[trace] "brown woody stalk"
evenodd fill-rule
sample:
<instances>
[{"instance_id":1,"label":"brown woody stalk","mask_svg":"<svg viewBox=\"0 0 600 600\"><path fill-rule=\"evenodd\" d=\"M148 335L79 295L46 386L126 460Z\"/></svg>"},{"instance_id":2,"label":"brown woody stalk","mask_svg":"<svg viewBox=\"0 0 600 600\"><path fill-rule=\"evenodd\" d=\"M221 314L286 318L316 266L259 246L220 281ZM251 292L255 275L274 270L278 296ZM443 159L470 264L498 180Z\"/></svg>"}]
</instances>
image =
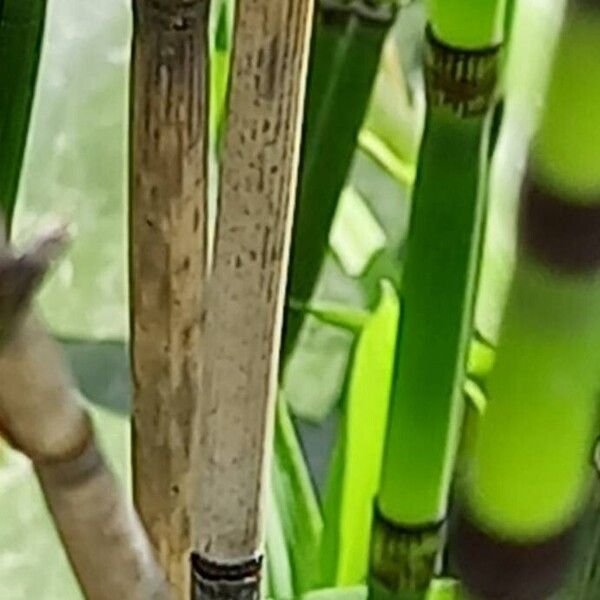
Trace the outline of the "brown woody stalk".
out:
<instances>
[{"instance_id":1,"label":"brown woody stalk","mask_svg":"<svg viewBox=\"0 0 600 600\"><path fill-rule=\"evenodd\" d=\"M86 597L95 600L122 598L162 600L168 598L167 587L144 531L133 509L129 506L97 447L89 417L79 401L79 395L58 346L50 337L28 307L29 301L52 259L64 244L64 230L59 229L51 232L24 254L16 258L0 240L0 382L0 432L32 460L50 510L72 566Z\"/></svg>"},{"instance_id":2,"label":"brown woody stalk","mask_svg":"<svg viewBox=\"0 0 600 600\"><path fill-rule=\"evenodd\" d=\"M196 597L227 593L232 597L254 595L260 569L266 465L270 446L276 388L283 305L290 240L291 221L296 190L300 134L313 4L311 0L238 0L234 48L221 179L214 262L207 289L205 344L211 350L204 355L203 398L198 423L201 464L200 468L198 521L199 553L196 559ZM250 582L244 592L219 584L229 579Z\"/></svg>"},{"instance_id":3,"label":"brown woody stalk","mask_svg":"<svg viewBox=\"0 0 600 600\"><path fill-rule=\"evenodd\" d=\"M191 425L199 396L201 294L206 263L205 224L207 188L206 148L207 142L207 38L209 0L134 0L133 72L131 98L131 196L130 219L132 368L134 380L133 453L135 501L142 518L178 599L186 597L189 589L189 554L193 545L190 477L193 470L194 453L191 448Z\"/></svg>"}]
</instances>

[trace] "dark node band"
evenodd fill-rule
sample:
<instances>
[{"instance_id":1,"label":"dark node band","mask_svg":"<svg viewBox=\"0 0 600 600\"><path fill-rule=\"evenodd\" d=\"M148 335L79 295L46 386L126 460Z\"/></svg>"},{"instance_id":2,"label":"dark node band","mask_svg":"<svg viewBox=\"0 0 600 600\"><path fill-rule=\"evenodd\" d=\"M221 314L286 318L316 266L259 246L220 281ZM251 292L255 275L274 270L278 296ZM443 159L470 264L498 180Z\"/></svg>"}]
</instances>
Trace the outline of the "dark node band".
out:
<instances>
[{"instance_id":1,"label":"dark node band","mask_svg":"<svg viewBox=\"0 0 600 600\"><path fill-rule=\"evenodd\" d=\"M466 589L478 600L546 600L562 587L569 571L578 528L574 525L559 533L539 542L521 543L500 539L486 532L464 511L459 509L453 522L450 533L450 553L453 566Z\"/></svg>"},{"instance_id":2,"label":"dark node band","mask_svg":"<svg viewBox=\"0 0 600 600\"><path fill-rule=\"evenodd\" d=\"M600 202L593 204L585 204L572 202L549 189L529 176L525 181L522 198L519 228L519 246L521 251L550 269L569 274L584 274L596 271L600 268Z\"/></svg>"},{"instance_id":3,"label":"dark node band","mask_svg":"<svg viewBox=\"0 0 600 600\"><path fill-rule=\"evenodd\" d=\"M438 39L429 24L426 30L425 54L424 59L427 102L431 107L446 107L458 116L465 118L484 115L493 103L497 85L500 51L500 46L472 50L453 47Z\"/></svg>"},{"instance_id":4,"label":"dark node band","mask_svg":"<svg viewBox=\"0 0 600 600\"><path fill-rule=\"evenodd\" d=\"M380 586L391 592L425 591L436 572L439 560L439 551L442 545L441 540L444 533L444 523L427 524L421 527L406 527L390 522L376 507L374 515L374 525L370 556L370 577Z\"/></svg>"},{"instance_id":5,"label":"dark node band","mask_svg":"<svg viewBox=\"0 0 600 600\"><path fill-rule=\"evenodd\" d=\"M218 563L202 557L198 554L193 554L191 559L192 567L192 600L258 600L260 596L260 591L262 564L262 556L238 563L232 564Z\"/></svg>"}]
</instances>

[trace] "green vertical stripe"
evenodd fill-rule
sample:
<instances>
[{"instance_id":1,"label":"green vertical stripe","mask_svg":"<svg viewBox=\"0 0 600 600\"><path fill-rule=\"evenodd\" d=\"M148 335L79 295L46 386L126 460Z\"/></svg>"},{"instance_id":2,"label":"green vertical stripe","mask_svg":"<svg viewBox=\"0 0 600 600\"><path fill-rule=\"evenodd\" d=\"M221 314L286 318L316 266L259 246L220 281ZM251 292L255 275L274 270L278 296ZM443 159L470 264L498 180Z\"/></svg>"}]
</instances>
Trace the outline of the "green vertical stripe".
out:
<instances>
[{"instance_id":1,"label":"green vertical stripe","mask_svg":"<svg viewBox=\"0 0 600 600\"><path fill-rule=\"evenodd\" d=\"M46 0L3 0L1 7L0 28L0 205L4 211L8 228L14 211L33 101L42 41L46 4Z\"/></svg>"},{"instance_id":2,"label":"green vertical stripe","mask_svg":"<svg viewBox=\"0 0 600 600\"><path fill-rule=\"evenodd\" d=\"M487 117L463 119L444 109L435 108L428 111L414 193L414 203L402 284L402 318L396 357L396 367L379 500L380 508L387 518L406 525L415 525L437 521L444 517L458 428L461 418L461 386L466 359L467 342L470 338L474 287L480 244L484 204L482 196L484 179Z\"/></svg>"}]
</instances>

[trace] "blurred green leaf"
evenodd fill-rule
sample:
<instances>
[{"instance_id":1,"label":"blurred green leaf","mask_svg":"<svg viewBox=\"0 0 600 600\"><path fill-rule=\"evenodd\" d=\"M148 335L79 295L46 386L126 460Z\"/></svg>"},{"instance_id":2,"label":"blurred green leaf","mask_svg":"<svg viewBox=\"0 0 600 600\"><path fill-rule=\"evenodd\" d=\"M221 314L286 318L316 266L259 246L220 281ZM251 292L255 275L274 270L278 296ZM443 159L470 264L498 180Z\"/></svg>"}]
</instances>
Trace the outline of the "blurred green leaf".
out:
<instances>
[{"instance_id":1,"label":"blurred green leaf","mask_svg":"<svg viewBox=\"0 0 600 600\"><path fill-rule=\"evenodd\" d=\"M459 583L455 580L449 579L434 579L426 595L426 600L462 600L462 597Z\"/></svg>"},{"instance_id":2,"label":"blurred green leaf","mask_svg":"<svg viewBox=\"0 0 600 600\"><path fill-rule=\"evenodd\" d=\"M278 518L280 525L273 524L267 529L272 536L267 544L269 552L272 574L277 565L284 561L283 557L270 554L286 543L293 582L293 590L297 595L316 587L320 571L319 554L323 525L322 516L315 492L299 442L284 399L280 398L277 404L275 427L275 448L272 475L273 505L277 507L274 517ZM278 573L276 581L271 577L271 585L288 594L291 587L285 573Z\"/></svg>"},{"instance_id":3,"label":"blurred green leaf","mask_svg":"<svg viewBox=\"0 0 600 600\"><path fill-rule=\"evenodd\" d=\"M367 572L371 517L375 495L377 491L388 404L392 378L393 360L400 303L390 282L382 282L380 302L358 337L348 381L341 427L327 485L324 510L325 525L321 555L324 578L321 584L346 586L363 583Z\"/></svg>"},{"instance_id":4,"label":"blurred green leaf","mask_svg":"<svg viewBox=\"0 0 600 600\"><path fill-rule=\"evenodd\" d=\"M359 135L359 147L400 183L409 186L414 182L415 172L415 164L403 162L387 145L387 144L374 133L368 129L363 129Z\"/></svg>"},{"instance_id":5,"label":"blurred green leaf","mask_svg":"<svg viewBox=\"0 0 600 600\"><path fill-rule=\"evenodd\" d=\"M281 515L282 510L287 511L289 507L285 504L279 505L274 489L275 483L271 480L269 491L269 496L266 537L266 553L265 562L266 570L265 595L280 600L289 600L295 597L293 575L293 571L284 528Z\"/></svg>"},{"instance_id":6,"label":"blurred green leaf","mask_svg":"<svg viewBox=\"0 0 600 600\"><path fill-rule=\"evenodd\" d=\"M304 323L296 352L290 357L283 376L282 387L289 406L294 415L308 421L318 423L324 420L338 402L341 395L344 379L347 369L353 338L351 331L327 324L309 314Z\"/></svg>"},{"instance_id":7,"label":"blurred green leaf","mask_svg":"<svg viewBox=\"0 0 600 600\"><path fill-rule=\"evenodd\" d=\"M357 324L378 300L381 279L390 279L397 287L400 281L402 249L408 228L409 206L408 192L389 174L361 151L356 155L351 175L351 186L357 190L368 209L384 232L386 239L385 247L374 256L361 276L357 278L348 275L333 254L327 256L312 300L306 306L292 298L290 309L305 310L309 313L299 336L295 351L286 364L283 379L287 399L294 414L314 422L321 422L340 401L353 338L349 332L337 330L331 323L345 328L351 316ZM360 231L360 220L351 220L352 231Z\"/></svg>"},{"instance_id":8,"label":"blurred green leaf","mask_svg":"<svg viewBox=\"0 0 600 600\"><path fill-rule=\"evenodd\" d=\"M345 306L327 302L309 304L304 306L296 305L292 300L289 305L295 310L302 310L307 314L316 317L320 322L357 333L365 324L369 316L368 312L359 308Z\"/></svg>"},{"instance_id":9,"label":"blurred green leaf","mask_svg":"<svg viewBox=\"0 0 600 600\"><path fill-rule=\"evenodd\" d=\"M302 596L301 600L367 600L367 588L364 586L357 586L355 587L345 587L329 588L313 591Z\"/></svg>"},{"instance_id":10,"label":"blurred green leaf","mask_svg":"<svg viewBox=\"0 0 600 600\"><path fill-rule=\"evenodd\" d=\"M376 254L386 246L386 235L359 193L352 187L346 187L342 192L337 206L336 213L329 236L329 244L347 274L353 277L359 277Z\"/></svg>"},{"instance_id":11,"label":"blurred green leaf","mask_svg":"<svg viewBox=\"0 0 600 600\"><path fill-rule=\"evenodd\" d=\"M480 381L486 377L490 372L492 368L495 356L495 351L493 347L477 336L474 336L471 342L468 355L467 368L467 372L469 376Z\"/></svg>"}]
</instances>

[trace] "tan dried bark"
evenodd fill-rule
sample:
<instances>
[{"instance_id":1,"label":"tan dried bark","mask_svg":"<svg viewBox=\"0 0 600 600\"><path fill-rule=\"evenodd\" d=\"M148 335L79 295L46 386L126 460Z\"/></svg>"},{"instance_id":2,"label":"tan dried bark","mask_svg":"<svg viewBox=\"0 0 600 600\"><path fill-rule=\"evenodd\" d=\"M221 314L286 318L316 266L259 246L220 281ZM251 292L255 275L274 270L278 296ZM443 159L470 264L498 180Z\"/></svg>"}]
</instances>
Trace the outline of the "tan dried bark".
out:
<instances>
[{"instance_id":1,"label":"tan dried bark","mask_svg":"<svg viewBox=\"0 0 600 600\"><path fill-rule=\"evenodd\" d=\"M191 449L191 425L199 394L201 292L206 263L205 248L207 112L207 28L209 0L134 0L134 28L132 92L130 244L131 268L131 334L134 387L133 443L134 490L137 507L169 579L177 591L176 598L187 597L189 587L188 556L193 544L190 483L194 454Z\"/></svg>"},{"instance_id":2,"label":"tan dried bark","mask_svg":"<svg viewBox=\"0 0 600 600\"><path fill-rule=\"evenodd\" d=\"M220 189L214 261L207 289L204 369L203 374L203 397L198 422L200 453L198 526L200 555L212 561L226 564L258 555L262 541L266 464L271 445L271 433L276 390L283 303L288 262L291 223L296 189L301 122L313 4L312 0L238 0L234 48Z\"/></svg>"},{"instance_id":3,"label":"tan dried bark","mask_svg":"<svg viewBox=\"0 0 600 600\"><path fill-rule=\"evenodd\" d=\"M48 335L28 306L32 295L52 260L64 243L65 231L60 229L51 232L21 256L14 257L0 241L0 405L0 432L32 460L48 505L72 566L86 597L95 600L122 598L163 600L168 597L166 582L154 558L150 544L134 510L127 502L97 447L89 417L79 401L79 395L59 347Z\"/></svg>"}]
</instances>

